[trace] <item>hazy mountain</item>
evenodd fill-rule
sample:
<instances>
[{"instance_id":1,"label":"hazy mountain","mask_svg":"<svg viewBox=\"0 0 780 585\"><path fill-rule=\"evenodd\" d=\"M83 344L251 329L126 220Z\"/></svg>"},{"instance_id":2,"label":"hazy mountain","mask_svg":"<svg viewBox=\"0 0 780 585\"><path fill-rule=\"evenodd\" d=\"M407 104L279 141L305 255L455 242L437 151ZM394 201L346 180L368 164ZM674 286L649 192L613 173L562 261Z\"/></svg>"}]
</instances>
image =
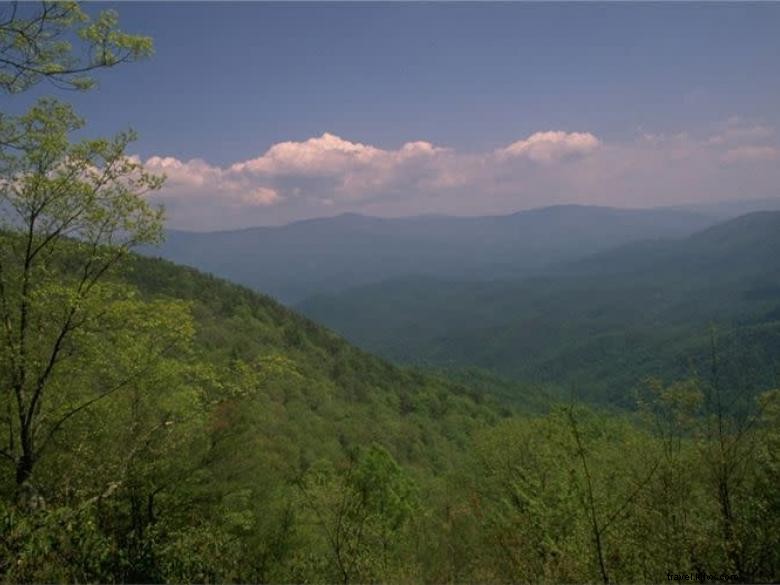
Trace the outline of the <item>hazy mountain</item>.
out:
<instances>
[{"instance_id":1,"label":"hazy mountain","mask_svg":"<svg viewBox=\"0 0 780 585\"><path fill-rule=\"evenodd\" d=\"M734 360L742 360L740 371L756 379L774 376L780 341L780 212L759 212L734 219L684 238L633 243L576 261L562 263L531 279L487 282L455 281L427 278L405 278L312 298L298 305L299 309L365 348L398 360L454 367L473 365L518 378L577 385L616 400L645 375L687 375L707 358L711 325L717 325L725 350Z\"/></svg>"},{"instance_id":2,"label":"hazy mountain","mask_svg":"<svg viewBox=\"0 0 780 585\"><path fill-rule=\"evenodd\" d=\"M685 210L703 214L723 221L743 215L759 211L780 211L780 196L753 199L720 201L677 206L670 208Z\"/></svg>"},{"instance_id":3,"label":"hazy mountain","mask_svg":"<svg viewBox=\"0 0 780 585\"><path fill-rule=\"evenodd\" d=\"M426 216L392 219L384 219L353 214L298 222L283 226L205 233L169 231L167 241L160 247L145 252L198 268L252 287L287 302L295 302L317 293L338 291L405 275L423 275L442 278L475 279L517 278L554 263L577 258L636 240L684 236L714 223L710 216L689 210L669 209L630 210L599 207L566 205L521 212L503 216L468 217Z\"/></svg>"}]
</instances>

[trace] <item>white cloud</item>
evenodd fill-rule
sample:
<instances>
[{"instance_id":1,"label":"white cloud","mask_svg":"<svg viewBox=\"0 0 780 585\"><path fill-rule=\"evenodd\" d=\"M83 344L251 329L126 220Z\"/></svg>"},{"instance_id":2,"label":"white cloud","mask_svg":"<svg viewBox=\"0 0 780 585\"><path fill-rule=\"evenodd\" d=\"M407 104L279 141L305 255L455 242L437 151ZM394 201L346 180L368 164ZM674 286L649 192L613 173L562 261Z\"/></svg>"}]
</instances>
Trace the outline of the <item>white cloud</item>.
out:
<instances>
[{"instance_id":1,"label":"white cloud","mask_svg":"<svg viewBox=\"0 0 780 585\"><path fill-rule=\"evenodd\" d=\"M328 133L301 141L275 143L258 157L220 167L199 159L184 161L171 157L154 156L143 162L147 170L168 175L166 186L155 197L168 205L174 227L213 229L276 223L348 211L379 215L412 215L422 213L480 214L513 212L519 209L561 203L589 203L635 207L744 196L761 197L777 194L780 172L773 162L780 159L772 128L733 119L701 137L685 132L666 134L642 134L623 142L605 142L591 132L539 131L488 153L462 153L421 140L410 141L393 150L356 142Z\"/></svg>"},{"instance_id":2,"label":"white cloud","mask_svg":"<svg viewBox=\"0 0 780 585\"><path fill-rule=\"evenodd\" d=\"M536 162L548 163L575 155L585 155L599 147L600 141L591 133L555 131L547 131L545 132L538 132L523 140L519 140L497 151L498 157L525 157Z\"/></svg>"},{"instance_id":3,"label":"white cloud","mask_svg":"<svg viewBox=\"0 0 780 585\"><path fill-rule=\"evenodd\" d=\"M321 136L301 142L289 141L273 145L260 157L231 165L230 170L237 173L247 172L259 175L274 176L284 175L325 176L336 175L357 166L370 164L382 155L383 151L374 147L348 141L329 133L325 133Z\"/></svg>"},{"instance_id":4,"label":"white cloud","mask_svg":"<svg viewBox=\"0 0 780 585\"><path fill-rule=\"evenodd\" d=\"M219 168L213 167L201 159L194 159L185 162L172 157L163 157L155 156L148 159L144 164L145 168L149 171L158 174L166 174L168 187L200 187L219 182L222 172Z\"/></svg>"},{"instance_id":5,"label":"white cloud","mask_svg":"<svg viewBox=\"0 0 780 585\"><path fill-rule=\"evenodd\" d=\"M273 205L283 200L276 190L264 187L256 187L245 192L240 198L240 202L250 205L266 206Z\"/></svg>"}]
</instances>

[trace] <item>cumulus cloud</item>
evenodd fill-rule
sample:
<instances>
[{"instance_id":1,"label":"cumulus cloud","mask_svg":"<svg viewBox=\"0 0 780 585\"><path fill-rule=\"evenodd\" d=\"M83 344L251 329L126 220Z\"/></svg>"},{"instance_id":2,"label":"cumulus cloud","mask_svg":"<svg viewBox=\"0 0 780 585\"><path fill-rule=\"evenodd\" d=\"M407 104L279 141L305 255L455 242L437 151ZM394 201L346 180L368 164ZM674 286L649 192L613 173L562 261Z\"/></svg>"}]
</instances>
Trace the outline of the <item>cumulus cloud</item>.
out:
<instances>
[{"instance_id":1,"label":"cumulus cloud","mask_svg":"<svg viewBox=\"0 0 780 585\"><path fill-rule=\"evenodd\" d=\"M212 166L200 159L195 159L188 161L181 161L173 157L165 157L153 156L144 163L145 168L151 172L166 175L169 187L188 187L197 188L219 182L222 173L220 169Z\"/></svg>"},{"instance_id":2,"label":"cumulus cloud","mask_svg":"<svg viewBox=\"0 0 780 585\"><path fill-rule=\"evenodd\" d=\"M555 131L547 131L534 133L526 139L517 141L497 151L498 157L525 157L536 162L548 163L574 155L584 155L590 153L600 145L600 140L590 133Z\"/></svg>"},{"instance_id":3,"label":"cumulus cloud","mask_svg":"<svg viewBox=\"0 0 780 585\"><path fill-rule=\"evenodd\" d=\"M275 204L281 201L282 199L278 192L274 189L263 187L255 187L255 188L245 191L239 199L240 203L244 203L252 205L266 206Z\"/></svg>"},{"instance_id":4,"label":"cumulus cloud","mask_svg":"<svg viewBox=\"0 0 780 585\"><path fill-rule=\"evenodd\" d=\"M301 142L288 141L274 145L260 157L231 165L230 170L238 173L247 172L259 175L271 176L294 175L315 176L319 175L332 176L359 166L371 164L383 155L384 151L374 147L348 141L329 133L325 133L321 136Z\"/></svg>"},{"instance_id":5,"label":"cumulus cloud","mask_svg":"<svg viewBox=\"0 0 780 585\"><path fill-rule=\"evenodd\" d=\"M279 181L301 179L318 179L330 180L333 196L351 199L369 196L379 190L390 188L404 183L414 171L448 150L421 140L407 143L396 150L387 150L347 140L329 133L300 142L289 141L274 145L259 157L231 165L228 170L230 174L254 180Z\"/></svg>"},{"instance_id":6,"label":"cumulus cloud","mask_svg":"<svg viewBox=\"0 0 780 585\"><path fill-rule=\"evenodd\" d=\"M278 223L348 211L379 215L412 215L422 213L478 214L512 212L519 209L561 203L587 203L633 207L659 205L710 199L727 199L741 195L759 197L777 195L779 150L772 128L740 120L731 120L698 137L685 131L668 134L642 133L621 142L606 142L590 132L554 130L536 132L494 150L481 153L461 152L418 139L390 149L348 140L328 132L305 140L276 143L257 157L220 167L199 159L183 161L171 156L153 156L143 162L147 170L168 176L164 189L154 196L168 206L172 226L193 229L216 229Z\"/></svg>"}]
</instances>

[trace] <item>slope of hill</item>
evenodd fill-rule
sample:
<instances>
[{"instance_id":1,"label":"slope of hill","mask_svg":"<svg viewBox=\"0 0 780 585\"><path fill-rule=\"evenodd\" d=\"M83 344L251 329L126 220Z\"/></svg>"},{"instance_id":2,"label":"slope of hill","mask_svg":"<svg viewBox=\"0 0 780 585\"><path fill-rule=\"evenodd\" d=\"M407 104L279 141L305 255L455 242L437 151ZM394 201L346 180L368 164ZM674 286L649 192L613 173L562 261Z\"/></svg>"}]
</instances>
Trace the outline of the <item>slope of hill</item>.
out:
<instances>
[{"instance_id":1,"label":"slope of hill","mask_svg":"<svg viewBox=\"0 0 780 585\"><path fill-rule=\"evenodd\" d=\"M635 243L558 266L537 278L516 281L472 282L409 278L354 289L341 294L312 298L297 306L304 313L338 331L362 347L397 360L451 367L478 366L505 375L547 383L579 386L588 396L625 404L631 403L627 391L647 375L678 377L707 369L711 325L715 325L721 336L721 350L739 363L740 380L731 379L732 385L766 387L775 382L780 335L780 212L760 212L734 219L683 239Z\"/></svg>"},{"instance_id":2,"label":"slope of hill","mask_svg":"<svg viewBox=\"0 0 780 585\"><path fill-rule=\"evenodd\" d=\"M120 318L108 328L97 314L80 341L82 355L71 345L46 414L78 405L36 466L34 499L13 503L14 479L6 458L0 459L0 572L10 582L88 581L107 582L501 582L515 581L520 569L528 582L598 581L587 493L621 503L606 548L606 565L616 581L654 581L667 570L670 557L689 563L703 557L715 571L730 571L730 537L712 529L720 520L719 485L709 473L679 473L680 469L709 469L724 462L716 438L707 434L711 410L673 412L695 428L696 442L680 437L671 457L663 428L657 436L614 410L609 416L572 405L550 409L546 416L514 416L477 389L488 387L503 398L514 399L519 387L476 370L458 373L456 382L392 366L353 347L334 334L252 290L159 260L131 257L129 266L107 282L100 310ZM726 441L749 440L749 449L728 451L729 465L738 460L747 477L733 492L733 520L747 536L738 557L747 581L776 581L776 558L751 552L777 550L776 473L769 455L777 442L775 415L769 407L766 420L749 419L741 428L726 417ZM692 518L680 540L669 543L664 530L682 511ZM177 318L195 338L175 347L164 343ZM698 396L698 388L679 383L663 390L659 399ZM685 480L674 487L686 497L678 504L666 495L671 475ZM644 414L667 413L667 403L650 399ZM648 562L638 567L634 560L649 551ZM544 394L529 383L529 398ZM563 359L554 367L578 369ZM582 471L583 441L589 466Z\"/></svg>"},{"instance_id":3,"label":"slope of hill","mask_svg":"<svg viewBox=\"0 0 780 585\"><path fill-rule=\"evenodd\" d=\"M446 278L472 278L484 279L518 277L553 263L575 258L639 239L685 236L712 223L707 216L684 210L634 210L568 205L533 210L504 216L470 217L425 216L394 219L384 219L348 214L330 218L302 221L284 226L209 233L171 231L162 247L145 252L222 276L291 303L318 293L334 292L399 276L414 274Z\"/></svg>"},{"instance_id":4,"label":"slope of hill","mask_svg":"<svg viewBox=\"0 0 780 585\"><path fill-rule=\"evenodd\" d=\"M760 211L743 215L707 228L683 240L643 241L623 246L573 262L561 264L548 272L601 275L610 274L635 274L646 272L670 274L676 272L686 274L695 270L698 276L714 274L721 278L750 276L765 271L772 271L777 269L777 251L780 247L780 211Z\"/></svg>"},{"instance_id":5,"label":"slope of hill","mask_svg":"<svg viewBox=\"0 0 780 585\"><path fill-rule=\"evenodd\" d=\"M352 346L337 335L264 296L238 285L160 260L136 257L126 279L149 298L164 297L182 299L191 303L197 326L196 343L205 361L222 365L229 370L236 360L275 372L275 378L260 392L268 392L284 415L285 433L295 433L288 446L294 446L296 455L285 462L292 467L327 453L334 455L357 445L379 441L403 461L424 466L447 464L443 452L440 460L418 451L423 443L448 443L448 438L467 432L471 423L477 426L495 417L499 411L498 405L489 406L491 399L462 384L455 384L442 378L399 368ZM266 435L271 445L280 439L278 422L256 430ZM435 412L443 426L426 419ZM449 417L446 413L454 414L458 422L443 422Z\"/></svg>"}]
</instances>

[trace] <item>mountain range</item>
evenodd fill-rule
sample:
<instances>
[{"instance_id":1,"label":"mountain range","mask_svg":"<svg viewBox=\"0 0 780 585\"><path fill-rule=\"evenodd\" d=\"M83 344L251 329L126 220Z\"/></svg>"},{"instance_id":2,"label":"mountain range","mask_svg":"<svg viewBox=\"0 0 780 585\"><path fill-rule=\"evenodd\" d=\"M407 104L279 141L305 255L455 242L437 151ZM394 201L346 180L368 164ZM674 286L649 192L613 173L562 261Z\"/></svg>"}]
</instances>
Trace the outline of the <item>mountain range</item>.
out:
<instances>
[{"instance_id":1,"label":"mountain range","mask_svg":"<svg viewBox=\"0 0 780 585\"><path fill-rule=\"evenodd\" d=\"M587 206L565 205L520 212L509 215L473 217L427 216L389 219L350 214L297 222L285 226L202 233L170 230L162 247L143 250L148 254L197 268L251 287L290 305L315 294L335 292L400 276L411 275L484 280L525 276L553 263L577 258L636 240L685 236L715 223L717 217L687 209L652 209L634 210Z\"/></svg>"},{"instance_id":2,"label":"mountain range","mask_svg":"<svg viewBox=\"0 0 780 585\"><path fill-rule=\"evenodd\" d=\"M776 377L780 302L780 211L738 212L757 207L773 208L774 200L747 205L728 203L707 206L632 210L572 205L550 207L501 216L468 217L428 216L388 219L349 214L273 227L206 233L171 231L163 247L145 251L233 280L270 295L337 332L360 347L397 362L457 371L476 367L484 377L498 376L568 392L574 387L592 401L632 405L631 390L649 376L679 378L706 371L716 333L725 358L724 377L730 370L749 380L730 379L731 386L771 384Z\"/></svg>"},{"instance_id":3,"label":"mountain range","mask_svg":"<svg viewBox=\"0 0 780 585\"><path fill-rule=\"evenodd\" d=\"M630 390L648 376L683 377L710 371L713 350L723 353L722 374L737 394L749 387L777 383L780 342L780 212L754 212L683 237L636 242L574 260L557 263L528 278L485 281L406 277L311 298L296 306L302 312L336 330L361 347L398 361L452 368L475 366L509 377L581 389L593 399L626 404L631 403Z\"/></svg>"}]
</instances>

